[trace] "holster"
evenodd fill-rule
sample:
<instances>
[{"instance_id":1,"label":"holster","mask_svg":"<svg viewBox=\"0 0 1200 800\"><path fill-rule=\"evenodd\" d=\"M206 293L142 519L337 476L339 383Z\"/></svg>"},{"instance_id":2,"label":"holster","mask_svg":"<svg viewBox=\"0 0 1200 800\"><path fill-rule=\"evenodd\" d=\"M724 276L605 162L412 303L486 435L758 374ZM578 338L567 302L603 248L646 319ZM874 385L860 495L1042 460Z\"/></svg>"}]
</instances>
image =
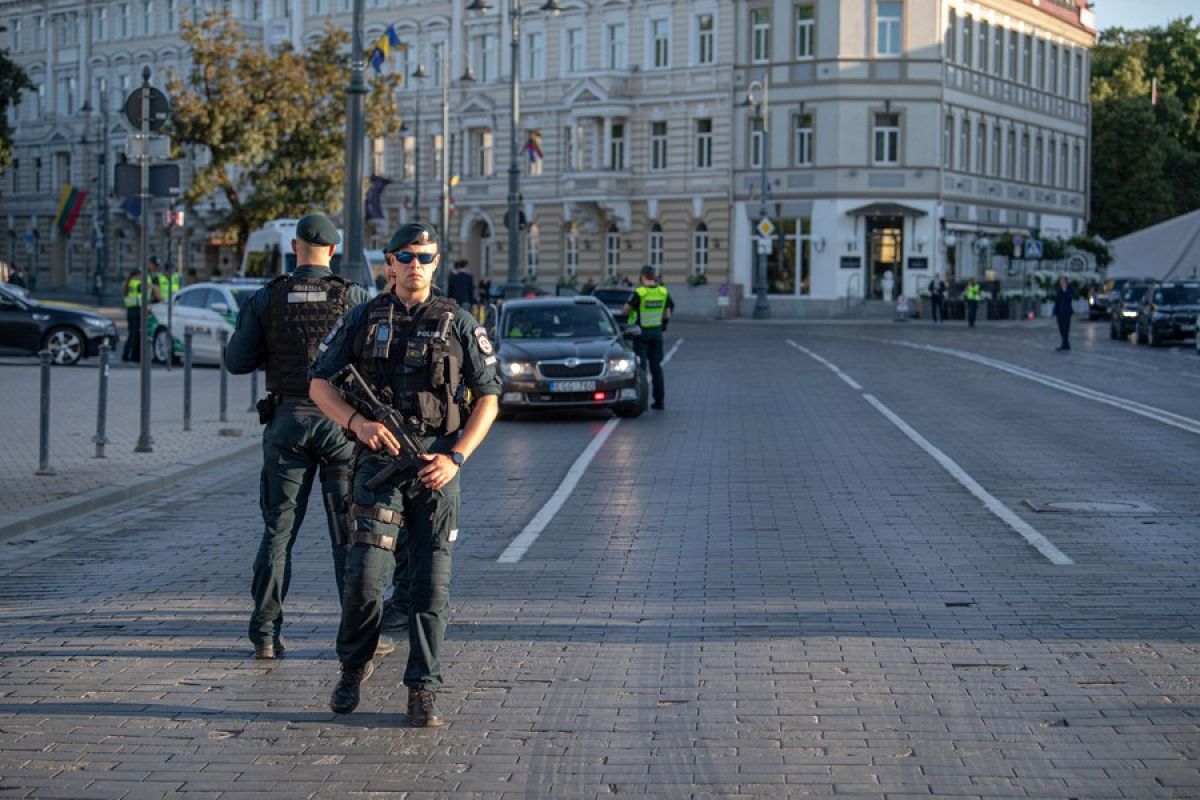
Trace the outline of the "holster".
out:
<instances>
[{"instance_id":1,"label":"holster","mask_svg":"<svg viewBox=\"0 0 1200 800\"><path fill-rule=\"evenodd\" d=\"M274 394L269 394L256 402L256 411L257 409L260 424L265 425L271 422L275 415L276 410L280 403L282 398Z\"/></svg>"},{"instance_id":2,"label":"holster","mask_svg":"<svg viewBox=\"0 0 1200 800\"><path fill-rule=\"evenodd\" d=\"M334 492L325 492L324 498L329 510L331 529L334 541L337 546L347 546L350 542L351 519L348 510L349 504L348 497L339 496Z\"/></svg>"}]
</instances>

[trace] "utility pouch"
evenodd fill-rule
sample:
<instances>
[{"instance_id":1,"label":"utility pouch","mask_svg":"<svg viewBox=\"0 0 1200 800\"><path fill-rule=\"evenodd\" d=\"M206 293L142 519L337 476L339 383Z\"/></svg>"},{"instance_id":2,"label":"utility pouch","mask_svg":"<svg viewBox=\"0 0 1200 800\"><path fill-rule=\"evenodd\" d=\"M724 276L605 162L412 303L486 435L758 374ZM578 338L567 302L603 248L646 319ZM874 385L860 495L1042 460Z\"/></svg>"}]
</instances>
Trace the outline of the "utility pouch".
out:
<instances>
[{"instance_id":1,"label":"utility pouch","mask_svg":"<svg viewBox=\"0 0 1200 800\"><path fill-rule=\"evenodd\" d=\"M274 394L269 394L256 402L256 409L258 413L259 423L263 425L269 424L273 420L278 403L278 399Z\"/></svg>"}]
</instances>

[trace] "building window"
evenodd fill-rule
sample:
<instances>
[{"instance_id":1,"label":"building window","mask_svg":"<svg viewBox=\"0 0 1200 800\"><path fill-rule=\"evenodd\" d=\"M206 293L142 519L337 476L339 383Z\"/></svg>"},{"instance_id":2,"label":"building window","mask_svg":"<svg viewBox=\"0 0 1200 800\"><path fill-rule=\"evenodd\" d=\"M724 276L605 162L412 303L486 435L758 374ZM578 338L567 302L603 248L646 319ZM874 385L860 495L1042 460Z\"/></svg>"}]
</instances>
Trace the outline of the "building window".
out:
<instances>
[{"instance_id":1,"label":"building window","mask_svg":"<svg viewBox=\"0 0 1200 800\"><path fill-rule=\"evenodd\" d=\"M998 76L1003 75L1003 67L1002 62L1003 58L1004 36L1004 30L998 26L993 28L992 37L992 62L990 68L992 73Z\"/></svg>"},{"instance_id":2,"label":"building window","mask_svg":"<svg viewBox=\"0 0 1200 800\"><path fill-rule=\"evenodd\" d=\"M1016 176L1016 132L1010 129L1007 135L1007 139L1006 158L1007 162L1006 175L1008 179L1015 180Z\"/></svg>"},{"instance_id":3,"label":"building window","mask_svg":"<svg viewBox=\"0 0 1200 800\"><path fill-rule=\"evenodd\" d=\"M142 34L145 36L151 36L155 35L154 5L153 0L142 0Z\"/></svg>"},{"instance_id":4,"label":"building window","mask_svg":"<svg viewBox=\"0 0 1200 800\"><path fill-rule=\"evenodd\" d=\"M696 123L696 168L706 169L712 167L713 137L712 119L698 119Z\"/></svg>"},{"instance_id":5,"label":"building window","mask_svg":"<svg viewBox=\"0 0 1200 800\"><path fill-rule=\"evenodd\" d=\"M33 47L35 51L46 50L46 17L40 15L35 17L33 25L34 33Z\"/></svg>"},{"instance_id":6,"label":"building window","mask_svg":"<svg viewBox=\"0 0 1200 800\"><path fill-rule=\"evenodd\" d=\"M957 13L955 9L951 8L948 12L948 22L945 39L946 58L951 61L958 61L957 45L958 29L959 22Z\"/></svg>"},{"instance_id":7,"label":"building window","mask_svg":"<svg viewBox=\"0 0 1200 800\"><path fill-rule=\"evenodd\" d=\"M715 62L714 15L706 13L695 16L696 29L695 52L695 64L700 65L707 65Z\"/></svg>"},{"instance_id":8,"label":"building window","mask_svg":"<svg viewBox=\"0 0 1200 800\"><path fill-rule=\"evenodd\" d=\"M577 235L574 231L569 229L564 236L564 275L569 278L577 275L578 265L578 240Z\"/></svg>"},{"instance_id":9,"label":"building window","mask_svg":"<svg viewBox=\"0 0 1200 800\"><path fill-rule=\"evenodd\" d=\"M108 10L105 5L96 10L95 19L95 26L94 30L93 41L105 41L108 37Z\"/></svg>"},{"instance_id":10,"label":"building window","mask_svg":"<svg viewBox=\"0 0 1200 800\"><path fill-rule=\"evenodd\" d=\"M1076 52L1074 56L1075 72L1074 80L1075 86L1075 99L1081 101L1086 100L1083 87L1084 85L1084 62L1082 52Z\"/></svg>"},{"instance_id":11,"label":"building window","mask_svg":"<svg viewBox=\"0 0 1200 800\"><path fill-rule=\"evenodd\" d=\"M653 19L650 24L650 37L653 49L651 63L655 69L664 69L670 67L670 23L668 19Z\"/></svg>"},{"instance_id":12,"label":"building window","mask_svg":"<svg viewBox=\"0 0 1200 800\"><path fill-rule=\"evenodd\" d=\"M902 18L903 2L897 2L880 0L876 5L876 56L900 56L902 49Z\"/></svg>"},{"instance_id":13,"label":"building window","mask_svg":"<svg viewBox=\"0 0 1200 800\"><path fill-rule=\"evenodd\" d=\"M1044 137L1039 133L1034 139L1033 170L1033 183L1041 185L1044 181L1043 167L1044 163Z\"/></svg>"},{"instance_id":14,"label":"building window","mask_svg":"<svg viewBox=\"0 0 1200 800\"><path fill-rule=\"evenodd\" d=\"M1007 51L1007 78L1011 81L1017 81L1018 47L1018 33L1014 30L1008 30L1007 35L1008 44Z\"/></svg>"},{"instance_id":15,"label":"building window","mask_svg":"<svg viewBox=\"0 0 1200 800\"><path fill-rule=\"evenodd\" d=\"M648 235L648 264L657 270L661 270L663 265L664 241L662 228L660 224L656 222L652 226Z\"/></svg>"},{"instance_id":16,"label":"building window","mask_svg":"<svg viewBox=\"0 0 1200 800\"><path fill-rule=\"evenodd\" d=\"M529 80L538 81L545 79L545 38L544 33L537 31L528 34L526 43L527 61L527 70L526 75Z\"/></svg>"},{"instance_id":17,"label":"building window","mask_svg":"<svg viewBox=\"0 0 1200 800\"><path fill-rule=\"evenodd\" d=\"M709 234L705 223L699 221L693 230L692 253L692 274L705 274L709 264Z\"/></svg>"},{"instance_id":18,"label":"building window","mask_svg":"<svg viewBox=\"0 0 1200 800\"><path fill-rule=\"evenodd\" d=\"M943 168L948 170L953 168L953 152L954 130L955 121L953 115L946 115L944 122L943 137Z\"/></svg>"},{"instance_id":19,"label":"building window","mask_svg":"<svg viewBox=\"0 0 1200 800\"><path fill-rule=\"evenodd\" d=\"M965 118L961 123L959 141L958 166L959 172L970 172L970 165L971 121Z\"/></svg>"},{"instance_id":20,"label":"building window","mask_svg":"<svg viewBox=\"0 0 1200 800\"><path fill-rule=\"evenodd\" d=\"M1059 90L1060 80L1059 71L1060 51L1058 45L1051 45L1049 55L1049 91L1056 94Z\"/></svg>"},{"instance_id":21,"label":"building window","mask_svg":"<svg viewBox=\"0 0 1200 800\"><path fill-rule=\"evenodd\" d=\"M975 155L974 170L980 174L984 174L986 170L986 125L982 122L977 122L975 128Z\"/></svg>"},{"instance_id":22,"label":"building window","mask_svg":"<svg viewBox=\"0 0 1200 800\"><path fill-rule=\"evenodd\" d=\"M166 32L175 32L179 30L180 21L178 4L180 0L166 0Z\"/></svg>"},{"instance_id":23,"label":"building window","mask_svg":"<svg viewBox=\"0 0 1200 800\"><path fill-rule=\"evenodd\" d=\"M992 131L991 150L991 162L990 169L988 174L994 177L1001 177L1001 158L1002 136L1001 128L998 125L993 127Z\"/></svg>"},{"instance_id":24,"label":"building window","mask_svg":"<svg viewBox=\"0 0 1200 800\"><path fill-rule=\"evenodd\" d=\"M960 31L960 38L959 57L962 64L968 67L974 66L972 57L973 49L973 18L969 15L965 15L962 20Z\"/></svg>"},{"instance_id":25,"label":"building window","mask_svg":"<svg viewBox=\"0 0 1200 800\"><path fill-rule=\"evenodd\" d=\"M1020 164L1020 180L1028 182L1030 174L1030 134L1027 132L1022 134L1020 145L1020 154L1019 158Z\"/></svg>"},{"instance_id":26,"label":"building window","mask_svg":"<svg viewBox=\"0 0 1200 800\"><path fill-rule=\"evenodd\" d=\"M1036 58L1034 70L1034 87L1040 89L1045 89L1045 68L1047 57L1046 53L1047 45L1045 39L1038 38L1036 48Z\"/></svg>"},{"instance_id":27,"label":"building window","mask_svg":"<svg viewBox=\"0 0 1200 800\"><path fill-rule=\"evenodd\" d=\"M443 79L443 61L445 57L446 47L446 42L433 42L430 47L430 51L432 66L432 70L430 75L433 87L441 87Z\"/></svg>"},{"instance_id":28,"label":"building window","mask_svg":"<svg viewBox=\"0 0 1200 800\"><path fill-rule=\"evenodd\" d=\"M988 40L990 29L988 22L984 20L980 20L977 27L978 57L979 61L978 68L985 72L990 70Z\"/></svg>"},{"instance_id":29,"label":"building window","mask_svg":"<svg viewBox=\"0 0 1200 800\"><path fill-rule=\"evenodd\" d=\"M751 22L751 62L758 64L770 62L770 35L771 29L769 8L761 7L750 10Z\"/></svg>"},{"instance_id":30,"label":"building window","mask_svg":"<svg viewBox=\"0 0 1200 800\"><path fill-rule=\"evenodd\" d=\"M470 134L471 151L470 164L470 174L476 177L487 177L493 174L493 135L491 129L471 129Z\"/></svg>"},{"instance_id":31,"label":"building window","mask_svg":"<svg viewBox=\"0 0 1200 800\"><path fill-rule=\"evenodd\" d=\"M754 168L760 168L764 166L766 157L766 133L764 129L764 120L759 117L755 117L750 120L749 155L749 167Z\"/></svg>"},{"instance_id":32,"label":"building window","mask_svg":"<svg viewBox=\"0 0 1200 800\"><path fill-rule=\"evenodd\" d=\"M1060 146L1060 171L1058 185L1064 188L1070 187L1069 178L1069 165L1068 161L1069 153L1067 142L1063 141Z\"/></svg>"},{"instance_id":33,"label":"building window","mask_svg":"<svg viewBox=\"0 0 1200 800\"><path fill-rule=\"evenodd\" d=\"M625 23L611 23L606 26L606 68L613 70L625 69L627 61L627 28Z\"/></svg>"},{"instance_id":34,"label":"building window","mask_svg":"<svg viewBox=\"0 0 1200 800\"><path fill-rule=\"evenodd\" d=\"M415 136L403 136L401 139L401 155L402 159L401 172L403 180L411 182L414 178L415 174L415 163L416 141Z\"/></svg>"},{"instance_id":35,"label":"building window","mask_svg":"<svg viewBox=\"0 0 1200 800\"><path fill-rule=\"evenodd\" d=\"M492 33L485 33L473 37L473 52L475 64L478 70L477 78L480 83L489 83L498 79L497 46L497 35Z\"/></svg>"},{"instance_id":36,"label":"building window","mask_svg":"<svg viewBox=\"0 0 1200 800\"><path fill-rule=\"evenodd\" d=\"M1027 85L1032 85L1033 77L1033 37L1029 33L1022 36L1022 53L1023 71L1022 80Z\"/></svg>"},{"instance_id":37,"label":"building window","mask_svg":"<svg viewBox=\"0 0 1200 800\"><path fill-rule=\"evenodd\" d=\"M801 114L794 117L794 139L793 162L794 166L813 166L813 118L811 114Z\"/></svg>"},{"instance_id":38,"label":"building window","mask_svg":"<svg viewBox=\"0 0 1200 800\"><path fill-rule=\"evenodd\" d=\"M1082 156L1082 147L1078 142L1074 146L1073 161L1074 159L1074 171L1075 183L1074 188L1078 191L1083 191L1085 187L1085 183L1084 166Z\"/></svg>"},{"instance_id":39,"label":"building window","mask_svg":"<svg viewBox=\"0 0 1200 800\"><path fill-rule=\"evenodd\" d=\"M620 249L621 245L620 234L615 224L610 224L607 230L605 244L605 259L606 275L612 277L616 277L620 266Z\"/></svg>"},{"instance_id":40,"label":"building window","mask_svg":"<svg viewBox=\"0 0 1200 800\"><path fill-rule=\"evenodd\" d=\"M34 159L34 191L39 193L42 189L42 160L40 157Z\"/></svg>"},{"instance_id":41,"label":"building window","mask_svg":"<svg viewBox=\"0 0 1200 800\"><path fill-rule=\"evenodd\" d=\"M1051 186L1055 186L1059 185L1057 149L1055 142L1051 139L1047 141L1047 154L1048 160L1045 183Z\"/></svg>"},{"instance_id":42,"label":"building window","mask_svg":"<svg viewBox=\"0 0 1200 800\"><path fill-rule=\"evenodd\" d=\"M624 133L625 129L623 123L613 123L611 127L610 152L610 159L611 169L618 171L625 169L625 140Z\"/></svg>"},{"instance_id":43,"label":"building window","mask_svg":"<svg viewBox=\"0 0 1200 800\"><path fill-rule=\"evenodd\" d=\"M584 33L582 28L571 28L566 31L565 58L566 72L571 73L577 73L583 71L586 65L584 42Z\"/></svg>"},{"instance_id":44,"label":"building window","mask_svg":"<svg viewBox=\"0 0 1200 800\"><path fill-rule=\"evenodd\" d=\"M14 52L22 52L22 20L19 18L15 18L9 21L9 31L11 32L10 49Z\"/></svg>"},{"instance_id":45,"label":"building window","mask_svg":"<svg viewBox=\"0 0 1200 800\"><path fill-rule=\"evenodd\" d=\"M14 158L11 163L10 172L10 193L16 193L19 191L20 160Z\"/></svg>"},{"instance_id":46,"label":"building window","mask_svg":"<svg viewBox=\"0 0 1200 800\"><path fill-rule=\"evenodd\" d=\"M667 154L668 134L667 122L663 121L651 122L651 162L650 169L655 170L665 170L668 166Z\"/></svg>"},{"instance_id":47,"label":"building window","mask_svg":"<svg viewBox=\"0 0 1200 800\"><path fill-rule=\"evenodd\" d=\"M814 5L810 4L795 5L795 30L794 59L799 60L812 59L815 54L815 16Z\"/></svg>"},{"instance_id":48,"label":"building window","mask_svg":"<svg viewBox=\"0 0 1200 800\"><path fill-rule=\"evenodd\" d=\"M900 127L899 115L890 113L876 113L874 117L874 137L873 160L876 165L894 165L899 163L899 149Z\"/></svg>"},{"instance_id":49,"label":"building window","mask_svg":"<svg viewBox=\"0 0 1200 800\"><path fill-rule=\"evenodd\" d=\"M130 37L131 33L131 9L129 3L122 3L118 5L118 31L117 38L122 41Z\"/></svg>"}]
</instances>

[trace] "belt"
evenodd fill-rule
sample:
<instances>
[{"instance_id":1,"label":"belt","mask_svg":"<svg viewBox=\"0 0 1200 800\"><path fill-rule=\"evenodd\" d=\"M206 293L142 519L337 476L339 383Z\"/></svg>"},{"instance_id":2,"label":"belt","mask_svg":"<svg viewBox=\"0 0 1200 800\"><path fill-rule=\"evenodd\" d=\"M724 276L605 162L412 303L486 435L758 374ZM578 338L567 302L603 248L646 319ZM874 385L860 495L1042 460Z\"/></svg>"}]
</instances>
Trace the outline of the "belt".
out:
<instances>
[{"instance_id":1,"label":"belt","mask_svg":"<svg viewBox=\"0 0 1200 800\"><path fill-rule=\"evenodd\" d=\"M352 504L349 507L349 514L351 518L365 518L398 526L403 524L403 515L399 512L386 507L377 505L367 506Z\"/></svg>"}]
</instances>

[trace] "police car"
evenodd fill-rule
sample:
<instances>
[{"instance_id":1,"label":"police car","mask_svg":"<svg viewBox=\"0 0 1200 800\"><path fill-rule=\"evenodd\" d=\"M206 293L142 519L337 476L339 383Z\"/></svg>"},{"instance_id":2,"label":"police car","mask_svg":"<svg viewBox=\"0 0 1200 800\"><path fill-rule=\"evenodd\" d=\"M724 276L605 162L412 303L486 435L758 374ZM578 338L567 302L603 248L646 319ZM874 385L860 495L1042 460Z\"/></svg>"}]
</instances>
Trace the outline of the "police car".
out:
<instances>
[{"instance_id":1,"label":"police car","mask_svg":"<svg viewBox=\"0 0 1200 800\"><path fill-rule=\"evenodd\" d=\"M189 331L193 334L193 364L220 364L221 331L228 337L234 332L238 310L250 297L264 285L265 280L239 278L229 282L202 282L184 288L172 298L173 307L169 316L166 300L150 305L146 339L150 342L153 361L165 364L169 353L177 361L182 359L185 333Z\"/></svg>"},{"instance_id":2,"label":"police car","mask_svg":"<svg viewBox=\"0 0 1200 800\"><path fill-rule=\"evenodd\" d=\"M629 344L637 327L622 328L605 305L592 296L546 297L505 301L493 330L503 383L500 405L501 417L511 417L514 413L561 408L609 408L621 417L637 417L646 410L649 394L648 378Z\"/></svg>"}]
</instances>

